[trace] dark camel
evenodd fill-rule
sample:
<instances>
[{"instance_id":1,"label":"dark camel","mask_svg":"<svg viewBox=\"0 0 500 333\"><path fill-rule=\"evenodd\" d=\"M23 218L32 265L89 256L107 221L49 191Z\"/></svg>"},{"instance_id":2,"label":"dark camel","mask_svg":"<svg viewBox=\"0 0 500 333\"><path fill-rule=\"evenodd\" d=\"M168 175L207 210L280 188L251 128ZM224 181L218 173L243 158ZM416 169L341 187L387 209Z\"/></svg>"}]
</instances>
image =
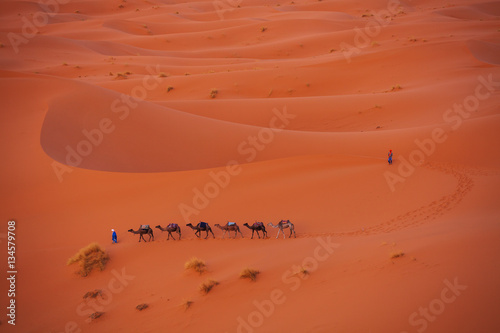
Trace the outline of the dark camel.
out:
<instances>
[{"instance_id":1,"label":"dark camel","mask_svg":"<svg viewBox=\"0 0 500 333\"><path fill-rule=\"evenodd\" d=\"M230 237L230 231L234 231L235 233L234 239L235 237L236 239L237 233L238 231L242 237L243 239L244 237L241 232L239 226L235 223L231 225L229 225L229 221L226 225L222 226L218 224L215 224L215 227L217 227L223 230L224 230L224 232L222 237L224 240L225 233L228 232Z\"/></svg>"},{"instance_id":2,"label":"dark camel","mask_svg":"<svg viewBox=\"0 0 500 333\"><path fill-rule=\"evenodd\" d=\"M254 224L250 226L248 223L243 224L243 225L252 230L252 235L251 239L253 239L254 233L255 232L257 233L259 240L260 238L259 231L262 231L263 235L263 239L267 237L267 232L263 223L261 222L255 222Z\"/></svg>"},{"instance_id":3,"label":"dark camel","mask_svg":"<svg viewBox=\"0 0 500 333\"><path fill-rule=\"evenodd\" d=\"M181 238L181 229L179 225L177 224L172 224L174 223L167 225L167 227L165 228L163 228L159 225L158 225L154 228L157 228L161 230L162 231L167 231L168 233L167 241L168 239L169 241L170 236L175 240L174 235L173 237L172 232L177 232L179 235L179 241Z\"/></svg>"},{"instance_id":4,"label":"dark camel","mask_svg":"<svg viewBox=\"0 0 500 333\"><path fill-rule=\"evenodd\" d=\"M154 242L154 240L153 229L149 228L145 229L139 228L140 229L136 231L132 229L129 229L128 232L130 232L134 234L140 234L139 241L140 242L142 238L146 243L146 241L143 235L147 234L148 236L149 234L149 240L150 242L152 237Z\"/></svg>"},{"instance_id":5,"label":"dark camel","mask_svg":"<svg viewBox=\"0 0 500 333\"><path fill-rule=\"evenodd\" d=\"M185 225L195 230L195 236L197 236L199 238L201 234L201 231L206 231L206 235L205 239L209 238L208 237L208 232L212 233L214 239L215 237L211 228L206 222L199 222L196 227L189 223Z\"/></svg>"},{"instance_id":6,"label":"dark camel","mask_svg":"<svg viewBox=\"0 0 500 333\"><path fill-rule=\"evenodd\" d=\"M290 233L289 237L291 237L292 233L293 232L295 239L296 237L295 231L294 229L294 225L288 220L282 220L276 225L271 224L273 223L269 223L268 225L274 228L279 228L276 238L278 238L280 232L282 232L284 237L285 239L286 237L283 229L288 228L290 228Z\"/></svg>"}]
</instances>

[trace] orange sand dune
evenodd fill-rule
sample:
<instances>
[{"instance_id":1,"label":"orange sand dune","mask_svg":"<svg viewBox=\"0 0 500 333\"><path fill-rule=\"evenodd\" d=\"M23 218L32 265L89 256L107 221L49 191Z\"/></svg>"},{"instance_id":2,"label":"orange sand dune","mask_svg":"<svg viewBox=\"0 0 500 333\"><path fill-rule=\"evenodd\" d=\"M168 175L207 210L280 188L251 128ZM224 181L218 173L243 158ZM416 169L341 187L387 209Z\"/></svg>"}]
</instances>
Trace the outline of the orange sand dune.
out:
<instances>
[{"instance_id":1,"label":"orange sand dune","mask_svg":"<svg viewBox=\"0 0 500 333\"><path fill-rule=\"evenodd\" d=\"M5 278L0 281L1 332L345 332L352 333L499 332L500 230L498 200L500 184L500 136L499 3L481 0L463 0L451 3L436 0L412 1L201 1L197 2L64 0L38 1L11 1L0 2L1 171L0 238L4 277L15 275L15 284ZM80 278L66 261L82 247L97 241L111 256L105 269ZM154 227L154 242L141 242L127 230L144 224L165 226L177 222L182 230L182 240L167 240L167 234ZM216 238L198 239L186 223L209 222ZM285 238L269 225L284 219L294 223L297 237ZM208 271L201 275L184 269L184 264L194 256L205 260ZM245 238L225 235L214 225L237 221ZM268 238L256 238L243 223L265 222ZM260 270L255 283L238 277L244 267ZM200 294L199 285L208 278L220 282L206 295ZM15 266L8 267L8 248L15 241ZM99 288L103 294L92 301L82 296ZM111 244L111 229L117 230L119 244ZM386 161L389 148L395 153L393 166ZM89 317L97 311L105 313L94 321ZM145 303L150 306L140 312L135 306Z\"/></svg>"}]
</instances>

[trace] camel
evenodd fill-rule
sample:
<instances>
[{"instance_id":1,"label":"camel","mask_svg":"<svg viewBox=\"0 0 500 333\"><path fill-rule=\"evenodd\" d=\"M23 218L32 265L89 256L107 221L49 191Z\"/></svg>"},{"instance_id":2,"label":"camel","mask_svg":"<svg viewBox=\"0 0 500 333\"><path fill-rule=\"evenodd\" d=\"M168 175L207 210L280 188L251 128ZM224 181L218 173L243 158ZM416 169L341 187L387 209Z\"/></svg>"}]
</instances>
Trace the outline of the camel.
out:
<instances>
[{"instance_id":1,"label":"camel","mask_svg":"<svg viewBox=\"0 0 500 333\"><path fill-rule=\"evenodd\" d=\"M154 228L157 228L161 230L162 231L167 231L168 233L168 237L167 239L168 241L171 235L174 240L175 240L174 235L173 237L172 232L177 232L179 235L179 241L181 238L181 229L179 225L174 223L168 224L166 228L163 228L159 225L158 225Z\"/></svg>"},{"instance_id":2,"label":"camel","mask_svg":"<svg viewBox=\"0 0 500 333\"><path fill-rule=\"evenodd\" d=\"M244 237L241 232L239 227L236 223L232 222L232 224L228 224L230 223L229 221L226 225L222 226L218 224L215 224L215 227L217 227L223 230L224 230L224 232L222 237L224 240L225 233L228 232L230 236L230 231L234 231L235 233L234 239L235 237L236 239L237 233L238 231L242 237L243 239Z\"/></svg>"},{"instance_id":3,"label":"camel","mask_svg":"<svg viewBox=\"0 0 500 333\"><path fill-rule=\"evenodd\" d=\"M199 222L196 227L191 224L191 222L185 225L197 231L195 231L195 236L197 236L199 238L201 234L201 231L206 231L206 235L205 240L206 238L207 240L209 231L212 233L214 239L215 237L211 228L206 222L201 222L200 220L200 224Z\"/></svg>"},{"instance_id":4,"label":"camel","mask_svg":"<svg viewBox=\"0 0 500 333\"><path fill-rule=\"evenodd\" d=\"M143 228L143 226L142 226L136 231L132 229L129 229L128 232L130 232L134 234L138 234L140 235L139 240L140 243L141 239L142 239L146 242L145 238L142 236L146 234L149 235L149 240L150 242L152 237L154 242L154 238L153 229L151 229L148 225L147 228Z\"/></svg>"},{"instance_id":5,"label":"camel","mask_svg":"<svg viewBox=\"0 0 500 333\"><path fill-rule=\"evenodd\" d=\"M283 229L288 228L290 228L290 233L289 237L291 237L292 233L293 232L295 239L296 237L295 231L294 229L294 225L288 220L282 220L276 225L271 224L273 223L269 223L268 225L274 228L279 228L276 238L278 238L280 232L282 232L284 237L285 239L286 237Z\"/></svg>"},{"instance_id":6,"label":"camel","mask_svg":"<svg viewBox=\"0 0 500 333\"><path fill-rule=\"evenodd\" d=\"M263 239L267 237L267 232L263 223L264 222L256 222L251 226L247 223L243 224L243 225L252 230L252 235L251 239L253 239L254 233L255 231L257 234L259 239L260 239L259 230L262 231L263 235Z\"/></svg>"}]
</instances>

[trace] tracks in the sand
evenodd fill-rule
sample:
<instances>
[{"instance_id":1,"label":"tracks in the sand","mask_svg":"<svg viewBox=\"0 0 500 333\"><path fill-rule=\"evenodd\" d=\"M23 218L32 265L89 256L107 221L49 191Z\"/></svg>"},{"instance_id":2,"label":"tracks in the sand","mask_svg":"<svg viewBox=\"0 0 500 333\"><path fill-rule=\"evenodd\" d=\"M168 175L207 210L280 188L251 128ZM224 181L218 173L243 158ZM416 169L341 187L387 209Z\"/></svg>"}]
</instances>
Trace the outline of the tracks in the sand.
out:
<instances>
[{"instance_id":1,"label":"tracks in the sand","mask_svg":"<svg viewBox=\"0 0 500 333\"><path fill-rule=\"evenodd\" d=\"M457 184L453 192L416 209L395 217L382 223L359 230L335 233L324 233L301 235L301 237L309 237L329 235L330 236L349 236L370 235L382 233L388 233L399 230L424 224L442 215L457 206L467 194L474 187L474 182L471 176L488 174L488 172L473 169L450 164L427 163L424 167L453 176L457 180Z\"/></svg>"}]
</instances>

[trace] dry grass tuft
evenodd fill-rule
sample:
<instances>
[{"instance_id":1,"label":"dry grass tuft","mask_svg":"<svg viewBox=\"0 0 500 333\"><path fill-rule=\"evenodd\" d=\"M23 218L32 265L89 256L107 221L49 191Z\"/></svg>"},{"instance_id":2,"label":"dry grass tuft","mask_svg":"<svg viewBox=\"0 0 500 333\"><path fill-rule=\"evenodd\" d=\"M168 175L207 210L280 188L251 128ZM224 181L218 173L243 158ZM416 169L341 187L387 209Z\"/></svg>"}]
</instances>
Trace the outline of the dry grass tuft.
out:
<instances>
[{"instance_id":1,"label":"dry grass tuft","mask_svg":"<svg viewBox=\"0 0 500 333\"><path fill-rule=\"evenodd\" d=\"M186 300L180 305L185 309L183 310L188 310L191 306L193 303L194 302L190 300Z\"/></svg>"},{"instance_id":2,"label":"dry grass tuft","mask_svg":"<svg viewBox=\"0 0 500 333\"><path fill-rule=\"evenodd\" d=\"M218 92L218 90L214 88L210 91L210 96L211 98L215 98L217 96Z\"/></svg>"},{"instance_id":3,"label":"dry grass tuft","mask_svg":"<svg viewBox=\"0 0 500 333\"><path fill-rule=\"evenodd\" d=\"M193 257L188 261L184 264L185 269L191 269L197 272L201 275L203 273L207 270L207 267L204 261L199 259L195 257Z\"/></svg>"},{"instance_id":4,"label":"dry grass tuft","mask_svg":"<svg viewBox=\"0 0 500 333\"><path fill-rule=\"evenodd\" d=\"M124 73L117 73L115 79L119 79L118 80L122 79L126 79L129 77Z\"/></svg>"},{"instance_id":5,"label":"dry grass tuft","mask_svg":"<svg viewBox=\"0 0 500 333\"><path fill-rule=\"evenodd\" d=\"M398 91L402 89L402 86L398 84L393 86L392 87L390 91L392 92L397 91Z\"/></svg>"},{"instance_id":6,"label":"dry grass tuft","mask_svg":"<svg viewBox=\"0 0 500 333\"><path fill-rule=\"evenodd\" d=\"M245 279L249 279L252 281L256 281L257 276L260 272L257 270L250 268L244 268L240 273L240 278Z\"/></svg>"},{"instance_id":7,"label":"dry grass tuft","mask_svg":"<svg viewBox=\"0 0 500 333\"><path fill-rule=\"evenodd\" d=\"M109 259L109 255L96 243L90 243L87 247L83 248L71 258L68 260L67 265L70 265L74 263L79 263L81 269L77 273L84 277L88 276L93 269L96 268L100 269L101 271L104 270L106 264Z\"/></svg>"},{"instance_id":8,"label":"dry grass tuft","mask_svg":"<svg viewBox=\"0 0 500 333\"><path fill-rule=\"evenodd\" d=\"M404 252L400 250L399 251L391 253L390 256L391 260L392 259L404 256Z\"/></svg>"},{"instance_id":9,"label":"dry grass tuft","mask_svg":"<svg viewBox=\"0 0 500 333\"><path fill-rule=\"evenodd\" d=\"M84 299L91 298L96 298L97 296L101 296L102 298L102 290L98 289L93 290L95 291L90 291L86 293L83 297Z\"/></svg>"},{"instance_id":10,"label":"dry grass tuft","mask_svg":"<svg viewBox=\"0 0 500 333\"><path fill-rule=\"evenodd\" d=\"M174 89L174 87L172 86L168 86L167 89L167 93Z\"/></svg>"},{"instance_id":11,"label":"dry grass tuft","mask_svg":"<svg viewBox=\"0 0 500 333\"><path fill-rule=\"evenodd\" d=\"M163 78L167 77L167 74L163 72L162 71L159 75L159 77Z\"/></svg>"},{"instance_id":12,"label":"dry grass tuft","mask_svg":"<svg viewBox=\"0 0 500 333\"><path fill-rule=\"evenodd\" d=\"M145 303L141 304L140 304L136 306L136 310L137 308L140 312L141 311L149 307L149 305Z\"/></svg>"},{"instance_id":13,"label":"dry grass tuft","mask_svg":"<svg viewBox=\"0 0 500 333\"><path fill-rule=\"evenodd\" d=\"M211 291L213 287L219 284L219 282L211 279L208 279L200 285L200 291L201 293L206 295L207 294Z\"/></svg>"},{"instance_id":14,"label":"dry grass tuft","mask_svg":"<svg viewBox=\"0 0 500 333\"><path fill-rule=\"evenodd\" d=\"M105 313L103 312L95 312L93 313L89 316L91 320L94 320L100 317Z\"/></svg>"},{"instance_id":15,"label":"dry grass tuft","mask_svg":"<svg viewBox=\"0 0 500 333\"><path fill-rule=\"evenodd\" d=\"M301 275L306 276L310 274L310 273L304 266L300 266L299 271L298 270L297 274L303 274Z\"/></svg>"}]
</instances>

